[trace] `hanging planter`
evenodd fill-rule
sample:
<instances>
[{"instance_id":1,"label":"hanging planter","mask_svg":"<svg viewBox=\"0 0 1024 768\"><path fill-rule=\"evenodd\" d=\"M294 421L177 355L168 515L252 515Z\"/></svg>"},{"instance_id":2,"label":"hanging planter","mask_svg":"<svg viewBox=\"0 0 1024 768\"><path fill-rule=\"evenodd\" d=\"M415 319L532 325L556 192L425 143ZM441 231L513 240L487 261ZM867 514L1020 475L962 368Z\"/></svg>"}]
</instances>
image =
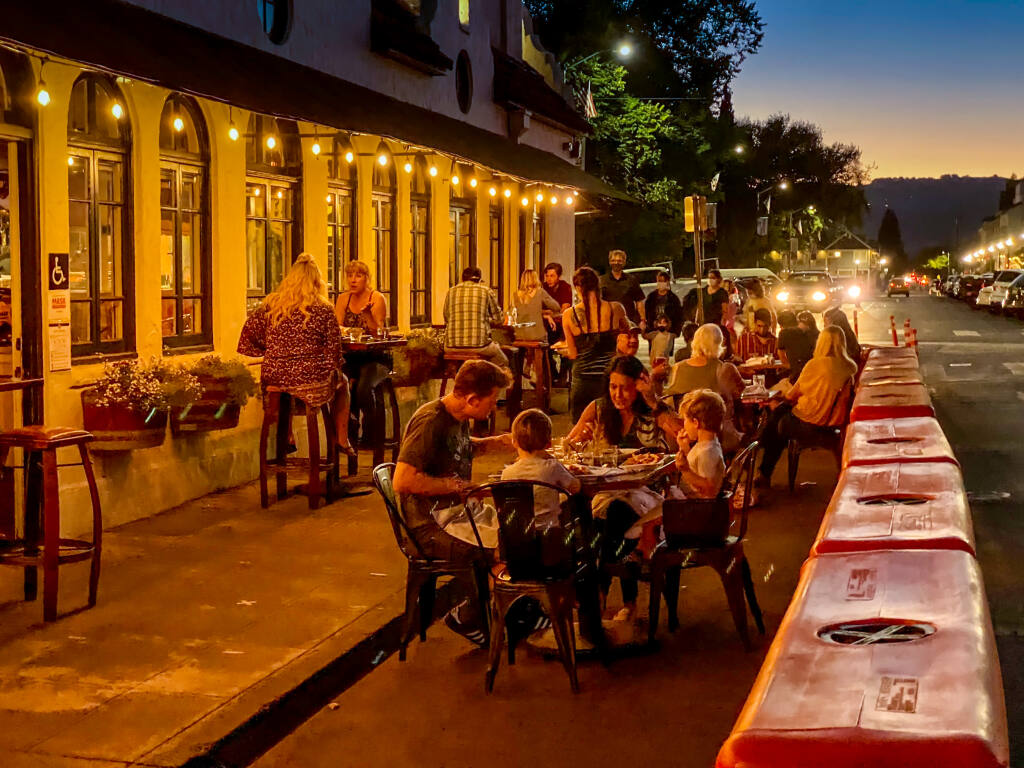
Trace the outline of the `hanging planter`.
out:
<instances>
[{"instance_id":1,"label":"hanging planter","mask_svg":"<svg viewBox=\"0 0 1024 768\"><path fill-rule=\"evenodd\" d=\"M163 443L167 425L168 409L173 406L183 407L197 400L200 394L199 383L193 376L157 362L145 365L136 360L106 364L102 375L91 388L82 391L83 427L94 435L95 440L90 446L93 451L106 452L126 451L155 447Z\"/></svg>"},{"instance_id":2,"label":"hanging planter","mask_svg":"<svg viewBox=\"0 0 1024 768\"><path fill-rule=\"evenodd\" d=\"M196 402L172 407L170 419L172 433L176 436L235 428L238 424L241 409L257 389L256 381L248 367L242 361L225 361L216 355L208 355L198 360L194 365L187 369L187 373L197 378L202 393Z\"/></svg>"}]
</instances>

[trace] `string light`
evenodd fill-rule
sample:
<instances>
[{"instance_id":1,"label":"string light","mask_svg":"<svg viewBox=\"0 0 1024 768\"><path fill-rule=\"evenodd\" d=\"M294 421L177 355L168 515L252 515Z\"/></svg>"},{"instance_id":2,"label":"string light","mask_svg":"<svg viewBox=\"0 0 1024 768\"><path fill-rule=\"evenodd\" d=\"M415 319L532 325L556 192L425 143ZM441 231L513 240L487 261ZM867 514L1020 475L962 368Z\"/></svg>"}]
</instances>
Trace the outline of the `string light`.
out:
<instances>
[{"instance_id":1,"label":"string light","mask_svg":"<svg viewBox=\"0 0 1024 768\"><path fill-rule=\"evenodd\" d=\"M431 165L428 169L428 172L431 177L436 177L438 173L438 170L436 166Z\"/></svg>"},{"instance_id":2,"label":"string light","mask_svg":"<svg viewBox=\"0 0 1024 768\"><path fill-rule=\"evenodd\" d=\"M404 165L404 171L407 173L411 173L413 169L413 167L412 163L408 162L407 161Z\"/></svg>"},{"instance_id":3,"label":"string light","mask_svg":"<svg viewBox=\"0 0 1024 768\"><path fill-rule=\"evenodd\" d=\"M452 185L458 186L460 182L460 179L458 175L454 175L451 177L451 181Z\"/></svg>"},{"instance_id":4,"label":"string light","mask_svg":"<svg viewBox=\"0 0 1024 768\"><path fill-rule=\"evenodd\" d=\"M277 190L276 196L278 199L282 199L283 197L283 192L279 190L278 192Z\"/></svg>"},{"instance_id":5,"label":"string light","mask_svg":"<svg viewBox=\"0 0 1024 768\"><path fill-rule=\"evenodd\" d=\"M326 201L329 205L331 202L331 196L329 193L326 197Z\"/></svg>"},{"instance_id":6,"label":"string light","mask_svg":"<svg viewBox=\"0 0 1024 768\"><path fill-rule=\"evenodd\" d=\"M553 195L552 197L551 195L550 202L552 206L557 205L558 201L558 197Z\"/></svg>"},{"instance_id":7,"label":"string light","mask_svg":"<svg viewBox=\"0 0 1024 768\"><path fill-rule=\"evenodd\" d=\"M354 153L350 150L345 153L344 158L347 163L351 164L354 160Z\"/></svg>"},{"instance_id":8,"label":"string light","mask_svg":"<svg viewBox=\"0 0 1024 768\"><path fill-rule=\"evenodd\" d=\"M527 196L523 196L520 201L522 206L525 207L529 205L529 199Z\"/></svg>"},{"instance_id":9,"label":"string light","mask_svg":"<svg viewBox=\"0 0 1024 768\"><path fill-rule=\"evenodd\" d=\"M258 197L260 196L261 192L261 191L260 187L254 187L253 190L253 196Z\"/></svg>"},{"instance_id":10,"label":"string light","mask_svg":"<svg viewBox=\"0 0 1024 768\"><path fill-rule=\"evenodd\" d=\"M506 198L510 198L512 194L512 193L511 189L507 188L506 187L503 193Z\"/></svg>"},{"instance_id":11,"label":"string light","mask_svg":"<svg viewBox=\"0 0 1024 768\"><path fill-rule=\"evenodd\" d=\"M237 128L233 125L231 125L228 132L229 138L233 141L237 141L239 137L239 132Z\"/></svg>"},{"instance_id":12,"label":"string light","mask_svg":"<svg viewBox=\"0 0 1024 768\"><path fill-rule=\"evenodd\" d=\"M124 112L122 107L119 103L115 101L111 108L111 113L115 119L120 120L123 116Z\"/></svg>"},{"instance_id":13,"label":"string light","mask_svg":"<svg viewBox=\"0 0 1024 768\"><path fill-rule=\"evenodd\" d=\"M565 201L566 205L570 206L574 205L575 201L575 200L574 196L570 194L565 199Z\"/></svg>"},{"instance_id":14,"label":"string light","mask_svg":"<svg viewBox=\"0 0 1024 768\"><path fill-rule=\"evenodd\" d=\"M470 179L469 183L472 188L476 188L478 184L478 182L476 178L475 177Z\"/></svg>"},{"instance_id":15,"label":"string light","mask_svg":"<svg viewBox=\"0 0 1024 768\"><path fill-rule=\"evenodd\" d=\"M176 132L182 132L184 127L184 122L180 116L176 116L173 121L173 126Z\"/></svg>"},{"instance_id":16,"label":"string light","mask_svg":"<svg viewBox=\"0 0 1024 768\"><path fill-rule=\"evenodd\" d=\"M543 202L544 198L544 196L543 192L538 192L535 198L537 202Z\"/></svg>"},{"instance_id":17,"label":"string light","mask_svg":"<svg viewBox=\"0 0 1024 768\"><path fill-rule=\"evenodd\" d=\"M276 147L277 141L276 139L272 134L266 138L266 147L272 150Z\"/></svg>"},{"instance_id":18,"label":"string light","mask_svg":"<svg viewBox=\"0 0 1024 768\"><path fill-rule=\"evenodd\" d=\"M69 166L73 166L75 164L75 160L74 156L69 155L68 158L68 164Z\"/></svg>"},{"instance_id":19,"label":"string light","mask_svg":"<svg viewBox=\"0 0 1024 768\"><path fill-rule=\"evenodd\" d=\"M319 142L315 141L311 147L312 154L317 157L321 152L321 146Z\"/></svg>"},{"instance_id":20,"label":"string light","mask_svg":"<svg viewBox=\"0 0 1024 768\"><path fill-rule=\"evenodd\" d=\"M388 164L388 159L386 153L380 153L377 158L378 165L385 166Z\"/></svg>"},{"instance_id":21,"label":"string light","mask_svg":"<svg viewBox=\"0 0 1024 768\"><path fill-rule=\"evenodd\" d=\"M497 191L496 187L492 186L493 187L490 187L488 191L490 196L494 197L497 195Z\"/></svg>"},{"instance_id":22,"label":"string light","mask_svg":"<svg viewBox=\"0 0 1024 768\"><path fill-rule=\"evenodd\" d=\"M44 107L50 103L51 97L43 77L43 69L47 62L46 58L40 58L39 83L36 95L36 99L39 104Z\"/></svg>"}]
</instances>

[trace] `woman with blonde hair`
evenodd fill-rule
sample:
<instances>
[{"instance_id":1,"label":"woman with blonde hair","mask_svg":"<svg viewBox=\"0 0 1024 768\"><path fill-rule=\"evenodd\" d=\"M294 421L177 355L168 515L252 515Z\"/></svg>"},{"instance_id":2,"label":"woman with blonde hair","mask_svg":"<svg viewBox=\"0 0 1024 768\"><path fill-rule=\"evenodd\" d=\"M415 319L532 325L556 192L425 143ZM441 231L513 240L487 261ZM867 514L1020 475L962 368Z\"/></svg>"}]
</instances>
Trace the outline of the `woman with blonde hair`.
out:
<instances>
[{"instance_id":1,"label":"woman with blonde hair","mask_svg":"<svg viewBox=\"0 0 1024 768\"><path fill-rule=\"evenodd\" d=\"M733 420L734 404L740 397L744 388L742 377L734 364L720 360L724 351L724 336L722 328L718 324L706 323L698 328L691 343L691 357L672 366L668 384L663 394L680 396L695 390L708 389L720 395L726 406L726 417L723 428L722 445L726 452L731 452L739 445L742 435L736 430Z\"/></svg>"},{"instance_id":2,"label":"woman with blonde hair","mask_svg":"<svg viewBox=\"0 0 1024 768\"><path fill-rule=\"evenodd\" d=\"M304 253L298 257L281 283L248 318L243 327L238 345L238 353L262 359L261 387L274 386L303 401L313 409L332 402L338 448L351 455L353 451L348 441L349 397L348 381L342 370L343 360L339 327L326 293L326 285L312 255Z\"/></svg>"},{"instance_id":3,"label":"woman with blonde hair","mask_svg":"<svg viewBox=\"0 0 1024 768\"><path fill-rule=\"evenodd\" d=\"M547 327L554 327L553 314L561 311L560 306L542 286L537 270L527 269L522 272L518 289L512 295L512 305L516 312L518 324L533 323L530 327L517 327L515 331L516 341L547 341Z\"/></svg>"},{"instance_id":4,"label":"woman with blonde hair","mask_svg":"<svg viewBox=\"0 0 1024 768\"><path fill-rule=\"evenodd\" d=\"M796 383L788 392L785 399L773 412L760 439L764 452L757 480L758 488L768 488L776 465L790 439L810 438L823 429L832 429L846 423L857 366L847 353L845 333L838 325L832 325L820 330L812 359L806 363Z\"/></svg>"},{"instance_id":5,"label":"woman with blonde hair","mask_svg":"<svg viewBox=\"0 0 1024 768\"><path fill-rule=\"evenodd\" d=\"M388 324L388 308L384 295L370 287L370 273L368 265L362 261L354 260L347 263L344 268L348 289L338 295L335 304L335 313L342 328L357 329L374 336ZM391 359L387 353L378 351L348 352L345 359L344 372L349 378L354 397L353 407L357 413L372 414L376 405L374 401L376 388L391 373Z\"/></svg>"}]
</instances>

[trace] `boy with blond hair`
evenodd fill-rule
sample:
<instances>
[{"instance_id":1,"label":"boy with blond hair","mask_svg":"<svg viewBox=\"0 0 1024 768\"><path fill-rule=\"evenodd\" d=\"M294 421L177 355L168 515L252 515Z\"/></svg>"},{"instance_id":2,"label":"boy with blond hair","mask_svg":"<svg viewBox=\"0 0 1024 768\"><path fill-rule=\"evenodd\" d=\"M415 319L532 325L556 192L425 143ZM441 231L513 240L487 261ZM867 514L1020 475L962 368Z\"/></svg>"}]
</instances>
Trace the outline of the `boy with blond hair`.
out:
<instances>
[{"instance_id":1,"label":"boy with blond hair","mask_svg":"<svg viewBox=\"0 0 1024 768\"><path fill-rule=\"evenodd\" d=\"M726 474L726 467L719 437L721 433L726 413L724 401L720 395L709 389L693 390L685 396L678 411L684 420L684 427L677 435L679 451L676 457L676 464L681 476L680 488L688 498L710 499L718 495Z\"/></svg>"},{"instance_id":2,"label":"boy with blond hair","mask_svg":"<svg viewBox=\"0 0 1024 768\"><path fill-rule=\"evenodd\" d=\"M556 459L548 453L552 440L552 423L548 415L538 409L529 409L520 413L513 422L511 428L512 441L518 456L517 460L502 471L501 479L544 482L561 488L571 495L579 492L581 485L580 480L574 476ZM543 528L558 525L561 497L556 491L546 488L536 488L534 492L535 504L534 509L536 526Z\"/></svg>"}]
</instances>

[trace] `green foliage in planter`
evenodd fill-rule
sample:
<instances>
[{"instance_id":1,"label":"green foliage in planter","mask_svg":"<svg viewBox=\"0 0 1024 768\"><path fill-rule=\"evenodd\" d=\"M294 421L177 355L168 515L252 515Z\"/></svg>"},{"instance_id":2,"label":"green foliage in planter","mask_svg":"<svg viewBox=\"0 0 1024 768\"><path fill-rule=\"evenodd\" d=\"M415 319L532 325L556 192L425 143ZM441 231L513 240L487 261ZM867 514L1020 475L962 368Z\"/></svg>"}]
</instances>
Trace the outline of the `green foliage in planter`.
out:
<instances>
[{"instance_id":1,"label":"green foliage in planter","mask_svg":"<svg viewBox=\"0 0 1024 768\"><path fill-rule=\"evenodd\" d=\"M201 387L198 380L187 372L158 360L151 359L147 364L137 360L127 360L104 364L102 376L93 383L92 391L95 404L100 407L123 407L142 412L167 409L174 406L183 407L195 403L201 397Z\"/></svg>"},{"instance_id":2,"label":"green foliage in planter","mask_svg":"<svg viewBox=\"0 0 1024 768\"><path fill-rule=\"evenodd\" d=\"M190 374L197 377L207 377L223 379L227 380L229 394L226 402L231 405L244 406L250 397L254 396L258 389L256 380L248 365L239 359L226 360L215 354L210 354L199 359L187 369Z\"/></svg>"},{"instance_id":3,"label":"green foliage in planter","mask_svg":"<svg viewBox=\"0 0 1024 768\"><path fill-rule=\"evenodd\" d=\"M397 386L417 386L431 378L436 378L441 375L443 362L443 330L426 328L411 330L406 336L407 346L396 348L393 353L393 359L395 375L393 380Z\"/></svg>"}]
</instances>

